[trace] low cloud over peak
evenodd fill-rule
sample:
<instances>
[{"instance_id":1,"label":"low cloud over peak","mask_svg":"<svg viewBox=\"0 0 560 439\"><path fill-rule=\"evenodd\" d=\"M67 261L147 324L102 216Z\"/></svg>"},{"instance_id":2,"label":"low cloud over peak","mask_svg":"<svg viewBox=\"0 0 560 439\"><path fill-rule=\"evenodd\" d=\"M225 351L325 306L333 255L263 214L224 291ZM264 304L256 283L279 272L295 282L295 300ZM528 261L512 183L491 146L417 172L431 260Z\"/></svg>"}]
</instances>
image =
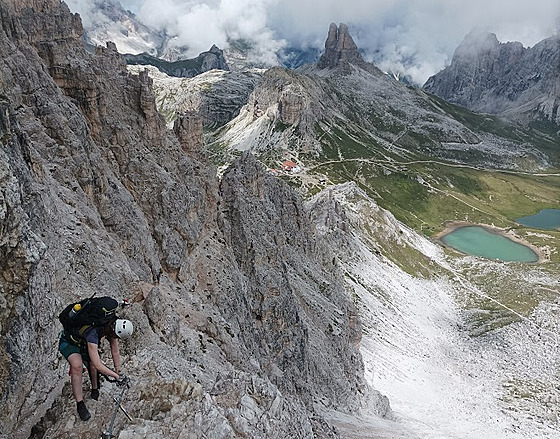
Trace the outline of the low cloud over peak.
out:
<instances>
[{"instance_id":1,"label":"low cloud over peak","mask_svg":"<svg viewBox=\"0 0 560 439\"><path fill-rule=\"evenodd\" d=\"M285 47L308 47L323 48L329 24L343 22L349 25L350 31L359 48L364 51L366 59L375 63L382 69L403 72L420 84L449 63L454 50L469 31L476 27L495 33L500 41L520 41L528 47L557 32L560 15L560 3L556 0L534 0L530 2L518 0L474 0L467 2L456 0L350 0L343 2L336 0L163 0L156 2L145 0L122 0L121 5L137 14L138 19L150 26L176 36L178 43L188 45L194 56L215 44L226 49L229 39L245 39L258 47L264 61L272 61L276 52ZM71 9L82 14L86 26L96 20L92 4L100 0L66 0Z\"/></svg>"}]
</instances>

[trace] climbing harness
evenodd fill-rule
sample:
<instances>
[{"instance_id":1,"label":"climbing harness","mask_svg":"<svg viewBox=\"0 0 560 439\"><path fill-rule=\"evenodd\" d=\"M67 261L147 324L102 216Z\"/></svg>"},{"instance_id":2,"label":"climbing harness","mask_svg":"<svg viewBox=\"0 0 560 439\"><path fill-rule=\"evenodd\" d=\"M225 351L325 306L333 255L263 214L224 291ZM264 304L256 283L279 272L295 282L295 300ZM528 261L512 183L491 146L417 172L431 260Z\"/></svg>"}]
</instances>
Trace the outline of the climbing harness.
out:
<instances>
[{"instance_id":1,"label":"climbing harness","mask_svg":"<svg viewBox=\"0 0 560 439\"><path fill-rule=\"evenodd\" d=\"M119 409L123 411L130 421L132 419L130 416L122 406L122 402L124 394L129 386L129 381L123 384L120 392L117 397L113 396L113 399L115 402L114 410L108 427L102 434L102 439L111 439L115 437L113 434L115 420ZM114 380L110 382L115 382Z\"/></svg>"}]
</instances>

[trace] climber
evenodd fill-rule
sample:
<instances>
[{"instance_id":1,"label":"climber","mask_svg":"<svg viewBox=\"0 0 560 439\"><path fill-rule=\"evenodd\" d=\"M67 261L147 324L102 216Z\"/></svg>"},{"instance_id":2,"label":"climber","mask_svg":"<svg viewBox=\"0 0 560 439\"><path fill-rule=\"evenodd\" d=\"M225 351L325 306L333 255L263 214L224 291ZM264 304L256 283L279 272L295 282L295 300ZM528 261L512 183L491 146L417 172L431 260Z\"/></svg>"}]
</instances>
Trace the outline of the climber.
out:
<instances>
[{"instance_id":1,"label":"climber","mask_svg":"<svg viewBox=\"0 0 560 439\"><path fill-rule=\"evenodd\" d=\"M77 332L62 315L68 315L68 309L73 309L71 304L61 314L59 318L65 327L60 336L59 349L60 353L66 358L70 365L71 381L73 394L77 403L77 410L81 420L87 421L91 416L84 402L82 384L83 364L87 367L91 382L91 397L97 401L99 394L99 374L114 378L119 386L126 385L130 379L120 372L120 360L118 339L125 339L131 336L133 331L133 324L128 320L117 318L114 314L115 309L110 312L111 316L110 321L90 320L96 322L102 321L103 325L91 324L84 324ZM100 342L103 337L107 338L109 344L114 367L114 371L104 365L99 356L98 347ZM98 299L87 299L84 314L90 315L95 313L95 307L102 306L96 301L105 299L117 302L110 298L100 298ZM108 308L103 308L106 314ZM75 318L78 321L83 319Z\"/></svg>"}]
</instances>

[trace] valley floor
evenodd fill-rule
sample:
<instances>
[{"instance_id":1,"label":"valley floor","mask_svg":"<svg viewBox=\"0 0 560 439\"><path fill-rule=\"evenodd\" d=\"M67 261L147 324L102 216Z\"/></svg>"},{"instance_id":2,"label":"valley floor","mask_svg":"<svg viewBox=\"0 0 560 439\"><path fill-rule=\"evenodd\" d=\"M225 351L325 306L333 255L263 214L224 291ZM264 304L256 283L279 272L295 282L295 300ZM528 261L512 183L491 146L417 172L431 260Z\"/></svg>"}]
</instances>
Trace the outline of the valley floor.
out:
<instances>
[{"instance_id":1,"label":"valley floor","mask_svg":"<svg viewBox=\"0 0 560 439\"><path fill-rule=\"evenodd\" d=\"M472 257L450 257L438 246L402 225L399 245L414 247L429 259L434 268L432 276L411 275L361 241L360 250L347 255L344 263L350 285L356 293L364 328L362 347L367 381L389 399L395 416L394 422L368 417L367 408L359 419L332 413L331 419L348 439L368 438L485 439L552 439L560 437L559 409L560 393L560 340L557 334L560 327L560 305L557 301L560 277L541 264L524 265L486 261ZM537 304L529 308L521 298L509 303L510 298L499 296L495 299L489 296L502 293L496 285L506 286L522 297L533 294ZM547 299L537 295L544 290L551 292ZM500 299L508 304L499 307Z\"/></svg>"}]
</instances>

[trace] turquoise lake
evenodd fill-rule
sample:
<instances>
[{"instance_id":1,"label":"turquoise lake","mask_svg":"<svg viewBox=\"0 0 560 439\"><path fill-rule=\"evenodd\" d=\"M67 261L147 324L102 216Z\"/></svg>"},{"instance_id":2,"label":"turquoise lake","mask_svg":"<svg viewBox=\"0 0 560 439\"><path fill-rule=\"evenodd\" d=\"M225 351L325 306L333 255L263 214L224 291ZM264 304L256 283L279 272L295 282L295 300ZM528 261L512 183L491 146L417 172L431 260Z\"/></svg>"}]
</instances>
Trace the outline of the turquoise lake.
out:
<instances>
[{"instance_id":1,"label":"turquoise lake","mask_svg":"<svg viewBox=\"0 0 560 439\"><path fill-rule=\"evenodd\" d=\"M460 227L441 238L441 241L447 245L463 253L490 259L496 259L504 261L531 262L537 262L539 259L538 255L530 248L505 237L499 234L490 232L488 229L478 226L466 226Z\"/></svg>"},{"instance_id":2,"label":"turquoise lake","mask_svg":"<svg viewBox=\"0 0 560 439\"><path fill-rule=\"evenodd\" d=\"M535 228L542 229L551 230L556 229L560 229L560 209L544 209L536 214L519 218L516 219L516 222L522 225Z\"/></svg>"}]
</instances>

